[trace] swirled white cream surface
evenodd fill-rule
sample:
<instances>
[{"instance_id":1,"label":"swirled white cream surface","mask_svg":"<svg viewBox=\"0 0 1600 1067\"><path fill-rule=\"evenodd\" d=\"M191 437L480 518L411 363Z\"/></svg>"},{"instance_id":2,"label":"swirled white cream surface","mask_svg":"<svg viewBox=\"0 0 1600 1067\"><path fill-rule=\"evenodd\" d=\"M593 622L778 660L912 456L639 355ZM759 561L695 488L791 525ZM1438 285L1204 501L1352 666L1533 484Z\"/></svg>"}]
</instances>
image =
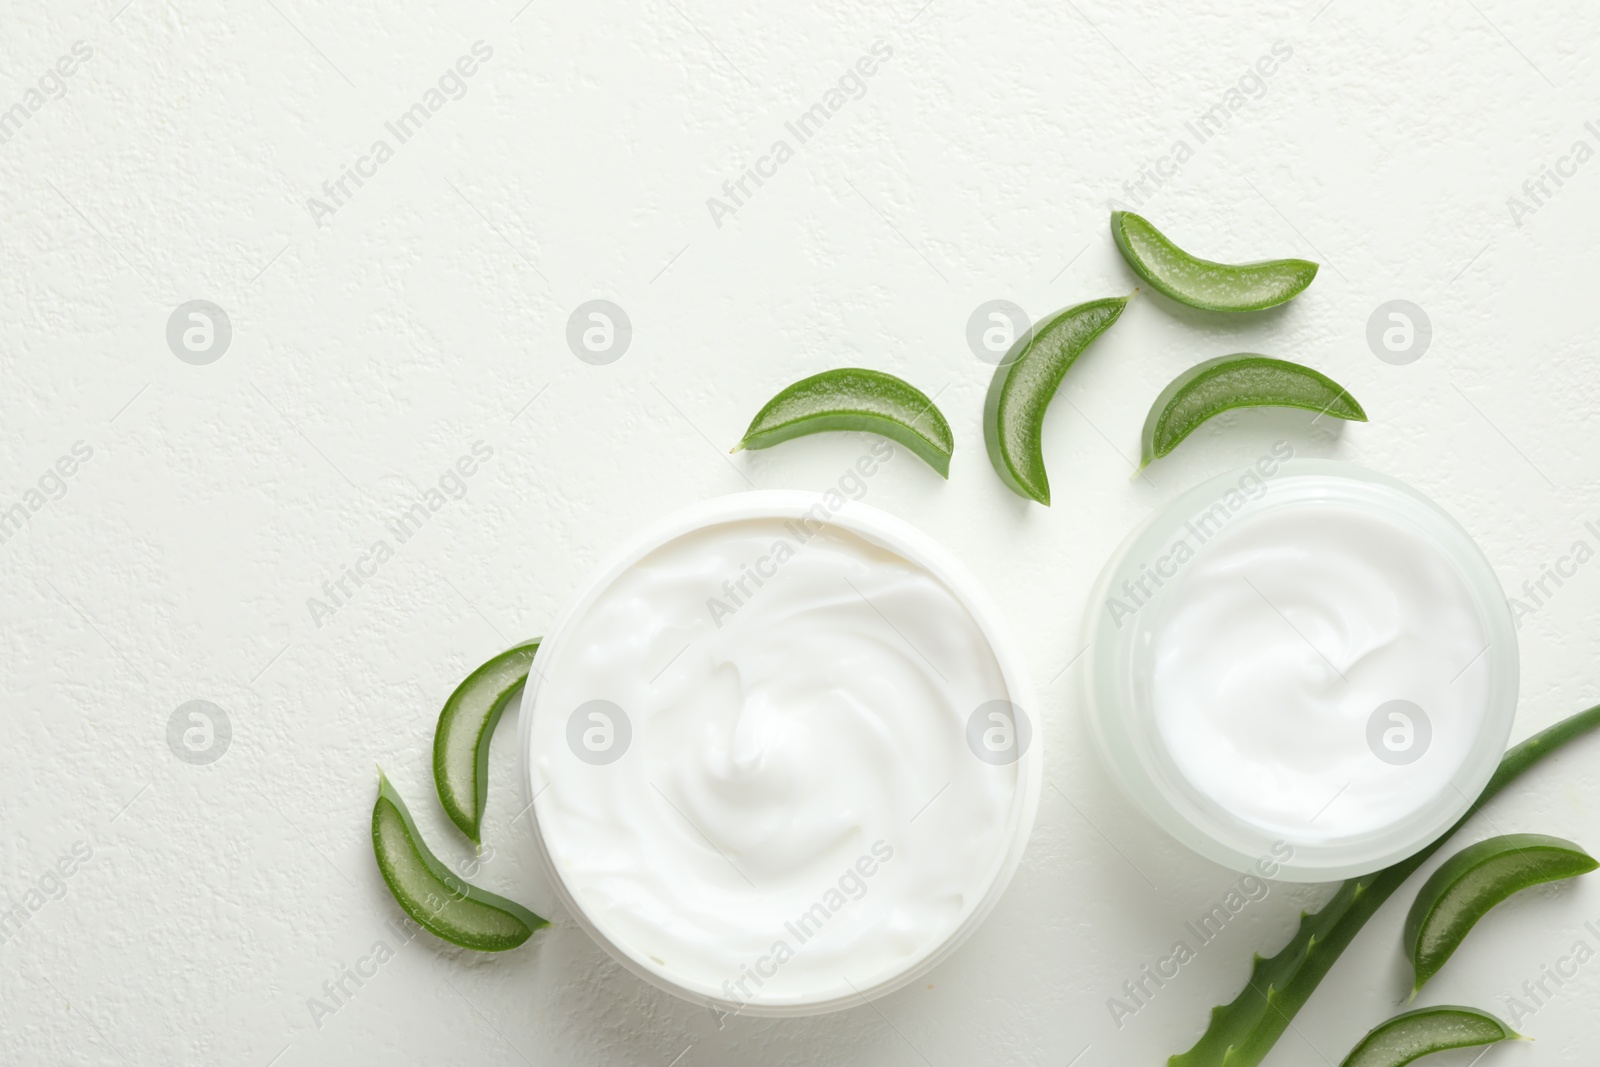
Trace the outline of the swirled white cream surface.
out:
<instances>
[{"instance_id":1,"label":"swirled white cream surface","mask_svg":"<svg viewBox=\"0 0 1600 1067\"><path fill-rule=\"evenodd\" d=\"M979 760L967 742L968 720L981 704L1009 698L1003 674L984 632L954 593L924 567L837 525L757 517L711 525L671 540L626 568L580 609L541 669L531 740L536 815L546 854L585 915L614 946L678 986L735 1004L780 1005L849 996L938 948L985 895L1010 844L1021 799L1016 766Z\"/></svg>"},{"instance_id":2,"label":"swirled white cream surface","mask_svg":"<svg viewBox=\"0 0 1600 1067\"><path fill-rule=\"evenodd\" d=\"M1170 756L1194 788L1241 821L1298 844L1335 841L1389 826L1448 791L1486 719L1489 688L1485 628L1468 587L1435 543L1397 519L1345 503L1319 502L1244 512L1195 548L1191 558L1171 562L1150 629L1150 694L1156 724Z\"/></svg>"}]
</instances>

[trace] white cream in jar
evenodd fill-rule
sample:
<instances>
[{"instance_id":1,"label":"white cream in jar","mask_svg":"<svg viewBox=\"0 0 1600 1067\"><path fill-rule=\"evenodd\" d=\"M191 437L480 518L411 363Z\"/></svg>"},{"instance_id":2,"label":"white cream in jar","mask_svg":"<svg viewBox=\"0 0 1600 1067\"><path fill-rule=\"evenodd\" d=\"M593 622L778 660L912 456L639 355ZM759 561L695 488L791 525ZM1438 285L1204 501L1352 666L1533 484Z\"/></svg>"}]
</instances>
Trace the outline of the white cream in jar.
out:
<instances>
[{"instance_id":1,"label":"white cream in jar","mask_svg":"<svg viewBox=\"0 0 1600 1067\"><path fill-rule=\"evenodd\" d=\"M1194 787L1244 822L1302 845L1372 832L1416 811L1449 785L1483 726L1487 710L1486 635L1467 586L1433 543L1391 518L1340 503L1261 512L1221 528L1175 576L1153 619L1151 697L1158 729L1180 771ZM1375 713L1380 729L1368 729Z\"/></svg>"},{"instance_id":2,"label":"white cream in jar","mask_svg":"<svg viewBox=\"0 0 1600 1067\"><path fill-rule=\"evenodd\" d=\"M671 522L592 585L541 650L527 704L529 775L542 854L575 915L605 947L639 973L675 992L748 1011L827 1010L901 983L982 919L1019 856L1037 791L1037 740L1024 710L1018 726L978 709L1014 708L1018 695L993 641L992 624L975 616L971 589L951 588L953 563L904 525L854 503L837 515L810 494L759 493L712 504L724 521ZM1022 735L1022 759L989 751L996 725Z\"/></svg>"},{"instance_id":3,"label":"white cream in jar","mask_svg":"<svg viewBox=\"0 0 1600 1067\"><path fill-rule=\"evenodd\" d=\"M1239 871L1269 859L1277 877L1303 881L1331 880L1374 870L1414 852L1459 818L1486 782L1504 749L1517 701L1517 644L1508 606L1488 563L1463 529L1430 501L1400 483L1349 464L1291 459L1282 451L1186 492L1132 535L1107 564L1091 606L1092 645L1085 677L1092 736L1127 795L1180 841Z\"/></svg>"}]
</instances>

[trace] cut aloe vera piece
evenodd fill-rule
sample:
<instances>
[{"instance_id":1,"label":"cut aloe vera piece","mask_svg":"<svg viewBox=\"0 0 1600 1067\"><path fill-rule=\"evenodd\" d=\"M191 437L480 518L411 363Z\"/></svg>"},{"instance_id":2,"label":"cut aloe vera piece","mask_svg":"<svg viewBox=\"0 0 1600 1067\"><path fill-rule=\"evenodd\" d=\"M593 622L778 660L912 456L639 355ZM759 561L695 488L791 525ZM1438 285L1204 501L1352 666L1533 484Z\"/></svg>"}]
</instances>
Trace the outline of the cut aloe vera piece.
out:
<instances>
[{"instance_id":1,"label":"cut aloe vera piece","mask_svg":"<svg viewBox=\"0 0 1600 1067\"><path fill-rule=\"evenodd\" d=\"M1299 259L1283 259L1235 265L1204 260L1182 250L1144 218L1131 212L1112 212L1111 228L1115 243L1134 272L1152 287L1175 301L1201 309L1226 312L1244 312L1270 308L1292 299L1310 285L1318 270L1318 264Z\"/></svg>"},{"instance_id":2,"label":"cut aloe vera piece","mask_svg":"<svg viewBox=\"0 0 1600 1067\"><path fill-rule=\"evenodd\" d=\"M1422 1057L1449 1050L1487 1045L1509 1040L1526 1040L1493 1015L1474 1008L1450 1005L1443 1005L1408 1012L1394 1017L1376 1027L1365 1036L1341 1063L1341 1067L1403 1067Z\"/></svg>"},{"instance_id":3,"label":"cut aloe vera piece","mask_svg":"<svg viewBox=\"0 0 1600 1067\"><path fill-rule=\"evenodd\" d=\"M955 441L950 426L931 398L906 381L887 373L861 368L839 368L808 377L781 390L756 415L742 439L731 451L766 448L798 437L829 431L862 431L881 435L907 447L947 479Z\"/></svg>"},{"instance_id":4,"label":"cut aloe vera piece","mask_svg":"<svg viewBox=\"0 0 1600 1067\"><path fill-rule=\"evenodd\" d=\"M472 672L454 691L441 709L434 740L434 776L440 802L452 822L475 843L481 843L480 831L487 793L487 768L491 738L503 712L524 685L540 641L536 639L499 654Z\"/></svg>"},{"instance_id":5,"label":"cut aloe vera piece","mask_svg":"<svg viewBox=\"0 0 1600 1067\"><path fill-rule=\"evenodd\" d=\"M1367 422L1365 411L1345 389L1326 375L1297 363L1251 353L1239 353L1208 360L1182 373L1165 388L1152 406L1143 429L1141 470L1155 459L1166 456L1203 423L1221 413L1238 408L1257 406L1295 407L1351 421Z\"/></svg>"},{"instance_id":6,"label":"cut aloe vera piece","mask_svg":"<svg viewBox=\"0 0 1600 1067\"><path fill-rule=\"evenodd\" d=\"M1521 833L1494 837L1467 847L1442 864L1422 887L1407 917L1404 940L1414 968L1413 997L1453 954L1477 922L1502 901L1530 886L1570 878L1595 870L1599 864L1572 841L1541 834Z\"/></svg>"},{"instance_id":7,"label":"cut aloe vera piece","mask_svg":"<svg viewBox=\"0 0 1600 1067\"><path fill-rule=\"evenodd\" d=\"M375 855L381 874L401 908L416 922L440 938L458 946L485 952L503 951L518 947L548 922L517 903L470 885L455 875L426 847L404 802L380 769L379 793L372 814L372 836Z\"/></svg>"},{"instance_id":8,"label":"cut aloe vera piece","mask_svg":"<svg viewBox=\"0 0 1600 1067\"><path fill-rule=\"evenodd\" d=\"M991 462L1003 482L1016 493L1049 507L1051 496L1042 450L1042 427L1048 408L1069 369L1088 346L1118 320L1129 299L1120 297L1088 301L1060 311L1035 328L998 364L985 399L984 424L986 444Z\"/></svg>"}]
</instances>

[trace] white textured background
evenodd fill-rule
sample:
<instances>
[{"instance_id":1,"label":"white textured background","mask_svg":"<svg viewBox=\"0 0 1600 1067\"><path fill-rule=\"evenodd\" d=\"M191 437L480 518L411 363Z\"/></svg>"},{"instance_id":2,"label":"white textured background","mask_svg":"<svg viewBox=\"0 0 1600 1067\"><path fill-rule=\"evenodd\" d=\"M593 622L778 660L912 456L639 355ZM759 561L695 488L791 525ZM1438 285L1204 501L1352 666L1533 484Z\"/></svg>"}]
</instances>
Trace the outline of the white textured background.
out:
<instances>
[{"instance_id":1,"label":"white textured background","mask_svg":"<svg viewBox=\"0 0 1600 1067\"><path fill-rule=\"evenodd\" d=\"M1595 6L1483 0L1252 2L743 4L714 0L393 4L190 0L4 3L0 16L0 110L21 101L79 40L94 54L0 144L0 511L22 503L27 522L1 544L0 876L24 920L0 943L0 1060L22 1064L1032 1064L1155 1065L1196 1038L1210 1005L1235 994L1254 949L1274 950L1327 887L1275 887L1119 1029L1106 1002L1224 892L1234 876L1185 853L1129 812L1087 751L1075 686L1084 597L1100 563L1132 524L1184 488L1289 439L1299 453L1360 460L1430 492L1474 533L1512 592L1598 524L1594 274L1600 162L1588 162L1519 221L1506 200L1581 139L1600 148ZM868 501L923 526L967 561L1011 616L1043 695L1049 782L1023 869L987 926L926 982L860 1009L798 1022L715 1018L630 978L563 920L517 953L480 959L419 936L330 1014L313 1015L323 984L368 954L398 913L373 865L366 829L381 761L447 860L469 856L432 801L428 751L437 708L465 671L515 638L540 633L596 558L652 516L748 485L821 489L843 471L861 444L841 434L729 459L723 453L769 394L799 376L850 363L887 369L938 395L959 439L949 483L910 459L873 479ZM1327 264L1313 288L1287 308L1242 320L1201 315L1143 295L1070 375L1045 431L1055 507L1029 506L1000 486L982 451L980 401L990 373L963 338L973 308L1006 297L1034 314L1132 287L1106 231L1106 202L1131 196L1181 243L1224 260L1299 253ZM1374 421L1349 428L1261 410L1218 421L1139 481L1128 478L1147 404L1180 368L1237 349L1311 362L1346 384ZM1511 902L1476 932L1426 997L1509 1011L1504 999L1600 925L1600 879ZM1407 889L1368 927L1271 1057L1272 1065L1336 1063L1359 1035L1394 1009L1407 974L1397 946ZM1586 563L1522 627L1522 735L1597 699L1600 564ZM1471 831L1536 830L1600 844L1596 738L1533 774ZM880 39L894 51L865 89L719 228L705 205ZM494 450L469 485L320 627L306 605L478 440ZM481 884L554 911L523 822L508 722L495 755ZM494 56L321 227L305 206L479 39ZM1490 1051L1481 1064L1572 1063L1592 1053L1597 961L1522 1024L1539 1042ZM571 310L594 297L616 301L633 320L632 345L609 367L581 363L564 341ZM1436 333L1423 359L1395 367L1367 347L1368 315L1394 297L1425 308ZM232 345L209 366L180 362L164 338L175 307L211 299L232 317ZM198 698L225 710L232 743L209 765L180 762L166 740L173 709ZM1281 40L1293 56L1203 145L1186 129ZM1123 189L1182 138L1195 152L1160 188ZM81 440L93 456L58 484L47 472ZM48 872L78 842L93 855L62 882Z\"/></svg>"}]
</instances>

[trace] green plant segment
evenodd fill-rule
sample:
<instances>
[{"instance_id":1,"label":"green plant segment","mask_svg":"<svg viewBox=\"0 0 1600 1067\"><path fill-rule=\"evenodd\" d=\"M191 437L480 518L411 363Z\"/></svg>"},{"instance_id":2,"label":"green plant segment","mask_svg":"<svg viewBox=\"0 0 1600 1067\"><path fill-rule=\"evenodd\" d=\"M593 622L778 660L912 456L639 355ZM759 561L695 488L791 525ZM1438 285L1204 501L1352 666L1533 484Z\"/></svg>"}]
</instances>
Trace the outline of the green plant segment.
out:
<instances>
[{"instance_id":1,"label":"green plant segment","mask_svg":"<svg viewBox=\"0 0 1600 1067\"><path fill-rule=\"evenodd\" d=\"M449 818L475 843L479 843L487 792L487 766L492 735L504 711L525 683L540 641L534 640L499 654L473 671L448 698L440 713L434 738L433 767L438 797Z\"/></svg>"},{"instance_id":2,"label":"green plant segment","mask_svg":"<svg viewBox=\"0 0 1600 1067\"><path fill-rule=\"evenodd\" d=\"M452 873L425 845L403 800L380 770L379 791L372 814L372 841L379 870L398 903L412 919L438 937L459 946L480 951L503 951L517 947L548 922L513 901L471 886Z\"/></svg>"},{"instance_id":3,"label":"green plant segment","mask_svg":"<svg viewBox=\"0 0 1600 1067\"><path fill-rule=\"evenodd\" d=\"M1493 1015L1472 1008L1446 1005L1420 1009L1396 1016L1377 1026L1364 1037L1341 1063L1340 1067L1403 1067L1424 1056L1447 1050L1486 1045L1522 1038Z\"/></svg>"},{"instance_id":4,"label":"green plant segment","mask_svg":"<svg viewBox=\"0 0 1600 1067\"><path fill-rule=\"evenodd\" d=\"M1142 466L1166 455L1207 420L1226 411L1242 407L1283 406L1305 409L1351 421L1368 421L1364 411L1342 386L1315 370L1293 362L1250 353L1241 353L1208 360L1182 373L1166 387L1153 404L1142 431Z\"/></svg>"},{"instance_id":5,"label":"green plant segment","mask_svg":"<svg viewBox=\"0 0 1600 1067\"><path fill-rule=\"evenodd\" d=\"M1224 264L1197 258L1177 246L1145 219L1135 213L1118 211L1111 214L1111 228L1115 243L1134 272L1156 290L1178 302L1206 310L1232 312L1262 310L1288 301L1308 287L1317 274L1318 264L1298 259L1284 259L1237 265Z\"/></svg>"},{"instance_id":6,"label":"green plant segment","mask_svg":"<svg viewBox=\"0 0 1600 1067\"><path fill-rule=\"evenodd\" d=\"M1259 1065L1345 948L1381 905L1457 830L1499 792L1553 752L1600 727L1599 704L1547 728L1510 749L1474 804L1454 827L1415 855L1374 874L1344 882L1332 900L1316 913L1303 914L1299 930L1282 950L1270 958L1257 957L1244 990L1229 1004L1214 1008L1206 1031L1189 1051L1169 1058L1169 1067L1253 1067Z\"/></svg>"},{"instance_id":7,"label":"green plant segment","mask_svg":"<svg viewBox=\"0 0 1600 1067\"><path fill-rule=\"evenodd\" d=\"M1108 298L1080 304L1058 313L1041 326L1036 326L998 366L986 398L984 421L986 443L993 466L1005 484L1020 495L1049 506L1050 492L1042 452L1042 426L1046 411L1068 370L1091 342L1118 320L1129 298Z\"/></svg>"},{"instance_id":8,"label":"green plant segment","mask_svg":"<svg viewBox=\"0 0 1600 1067\"><path fill-rule=\"evenodd\" d=\"M1491 909L1515 893L1538 884L1574 877L1593 870L1600 865L1573 842L1550 836L1524 833L1500 836L1475 843L1450 858L1425 882L1407 917L1404 940L1414 971L1413 996L1444 964L1474 926Z\"/></svg>"},{"instance_id":9,"label":"green plant segment","mask_svg":"<svg viewBox=\"0 0 1600 1067\"><path fill-rule=\"evenodd\" d=\"M766 448L794 438L825 431L863 431L879 434L907 447L947 479L955 442L950 426L931 398L897 376L861 368L842 368L807 377L780 391L755 416L741 441L731 451Z\"/></svg>"}]
</instances>

